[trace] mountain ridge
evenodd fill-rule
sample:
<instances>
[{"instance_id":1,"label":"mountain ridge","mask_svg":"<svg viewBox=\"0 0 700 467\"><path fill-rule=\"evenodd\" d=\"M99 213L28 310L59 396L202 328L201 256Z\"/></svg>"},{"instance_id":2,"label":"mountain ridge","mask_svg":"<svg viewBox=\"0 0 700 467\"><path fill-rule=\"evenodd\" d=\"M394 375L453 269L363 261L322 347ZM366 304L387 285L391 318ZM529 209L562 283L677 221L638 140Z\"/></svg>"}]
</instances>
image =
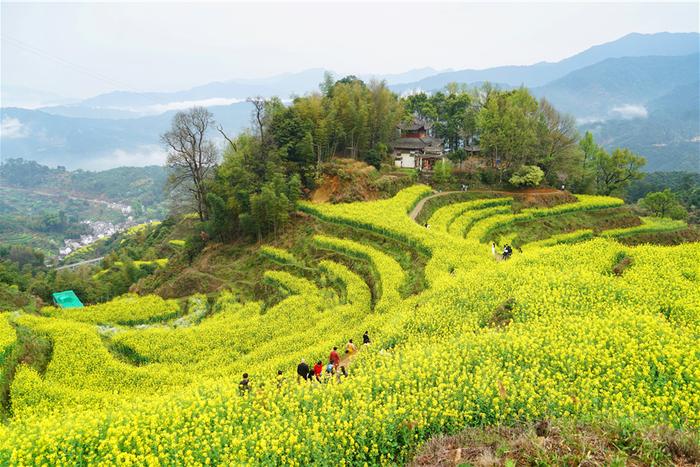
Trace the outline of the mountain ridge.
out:
<instances>
[{"instance_id":1,"label":"mountain ridge","mask_svg":"<svg viewBox=\"0 0 700 467\"><path fill-rule=\"evenodd\" d=\"M579 69L543 86L532 88L532 92L539 97L545 97L553 103L557 109L563 112L570 113L579 118L606 117L611 107L627 104L643 104L667 93L669 89L679 85L687 84L697 80L697 70L700 70L700 55L696 54L673 56L647 56L610 58L584 68Z\"/></svg>"},{"instance_id":2,"label":"mountain ridge","mask_svg":"<svg viewBox=\"0 0 700 467\"><path fill-rule=\"evenodd\" d=\"M664 32L652 34L631 33L613 41L593 46L577 54L556 62L541 61L530 65L508 65L483 69L465 69L433 76L420 81L393 86L394 90L401 92L405 90L418 88L428 91L443 87L450 82L464 82L468 83L482 81L500 82L514 86L525 85L531 87L540 86L562 77L571 72L609 58L656 55L688 55L700 51L700 34L692 32L686 33L672 33ZM644 47L644 53L633 52Z\"/></svg>"},{"instance_id":3,"label":"mountain ridge","mask_svg":"<svg viewBox=\"0 0 700 467\"><path fill-rule=\"evenodd\" d=\"M531 65L507 65L478 70L466 69L439 73L413 82L389 84L392 89L398 92L419 88L427 91L441 88L450 82L473 83L487 81L516 86L523 84L529 87L541 86L570 72L606 59L625 56L668 55L686 55L700 52L700 32L674 33L663 32L651 34L631 33L616 40L593 46L572 56L556 62L541 61ZM296 72L284 73L261 79L236 79L206 83L186 90L171 92L151 92L137 93L129 91L114 91L82 100L81 105L91 107L148 105L213 98L234 98L243 100L256 95L267 97L274 95L284 98L292 94L303 94L316 88L321 81L326 70L322 68L313 68ZM424 67L397 74L385 76L394 77L428 69Z\"/></svg>"}]
</instances>

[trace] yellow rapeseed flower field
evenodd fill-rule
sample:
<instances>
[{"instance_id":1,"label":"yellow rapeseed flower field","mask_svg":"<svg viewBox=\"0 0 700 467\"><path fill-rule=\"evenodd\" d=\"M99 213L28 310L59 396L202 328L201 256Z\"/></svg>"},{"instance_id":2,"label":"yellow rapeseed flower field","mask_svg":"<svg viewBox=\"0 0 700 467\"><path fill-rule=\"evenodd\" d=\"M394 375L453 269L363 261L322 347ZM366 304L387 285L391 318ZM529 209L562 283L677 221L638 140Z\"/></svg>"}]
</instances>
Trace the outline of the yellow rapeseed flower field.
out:
<instances>
[{"instance_id":1,"label":"yellow rapeseed flower field","mask_svg":"<svg viewBox=\"0 0 700 467\"><path fill-rule=\"evenodd\" d=\"M0 464L19 465L208 465L213 464L366 465L402 463L428 437L470 426L538 420L547 417L586 421L627 419L643 424L665 424L684 429L700 428L700 244L629 247L615 241L622 230L595 237L591 229L562 235L527 245L509 261L495 261L488 243L493 230L520 220L621 205L621 199L581 196L576 203L512 213L508 198L462 203L437 210L428 229L413 222L406 213L431 190L420 185L403 190L393 199L340 205L303 204L302 210L323 220L389 238L426 257L426 289L407 297L400 292L409 274L389 253L352 238L314 236L313 245L319 251L366 264L371 277L362 277L342 263L327 259L304 265L287 251L268 247L260 252L278 267L265 273L263 281L280 292L263 302L240 302L235 293L222 293L205 314L156 297L125 296L106 304L79 310L44 309L41 315L0 313L0 355L16 342L15 328L46 337L52 344L51 359L44 373L20 364L11 384L12 419L0 428ZM352 360L348 378L331 378L324 384L297 382L295 368L301 359L327 361L329 350L354 338L359 345L364 330L373 338ZM644 228L677 229L679 224L647 220ZM251 390L242 394L237 385L243 372L249 372ZM612 271L621 258L632 258L623 272ZM190 300L199 305L207 299L200 296Z\"/></svg>"}]
</instances>

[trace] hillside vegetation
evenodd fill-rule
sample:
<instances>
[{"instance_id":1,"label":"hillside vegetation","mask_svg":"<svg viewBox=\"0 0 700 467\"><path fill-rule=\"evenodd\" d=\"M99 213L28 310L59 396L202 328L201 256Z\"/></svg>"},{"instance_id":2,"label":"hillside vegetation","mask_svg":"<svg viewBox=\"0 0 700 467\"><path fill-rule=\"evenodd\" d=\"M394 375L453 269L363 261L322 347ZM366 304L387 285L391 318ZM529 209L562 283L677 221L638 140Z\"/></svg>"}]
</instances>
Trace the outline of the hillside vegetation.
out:
<instances>
[{"instance_id":1,"label":"hillside vegetation","mask_svg":"<svg viewBox=\"0 0 700 467\"><path fill-rule=\"evenodd\" d=\"M619 198L585 195L548 207L521 207L507 196L458 200L432 210L427 229L407 215L432 190L417 184L389 199L333 205L302 202L289 230L270 246L244 248L235 255L248 260L247 281L224 282L207 296L196 293L177 302L154 296L128 296L81 310L42 309L39 313L9 311L0 315L0 353L7 423L0 426L0 464L202 464L371 464L408 462L425 442L435 435L456 433L468 428L533 426L549 419L561 426L627 426L634 433L649 433L664 425L677 441L651 444L655 463L695 462L693 445L700 421L700 270L700 243L665 246L622 244L642 230L647 234L685 231L685 222L660 219L636 220ZM373 342L341 361L349 375L324 377L323 383L298 381L294 370L301 359L327 361L328 351L353 339L359 344L366 330ZM582 463L588 454L585 449L552 458L529 447L536 461ZM609 460L649 459L647 449L621 446ZM491 242L516 242L522 248L506 261L492 253ZM153 280L184 271L176 256ZM601 223L594 214L607 210L620 218L618 225ZM209 246L195 261L215 261L217 247ZM536 222L559 222L536 236ZM250 374L249 386L238 388L241 373ZM467 431L461 439L484 440ZM499 450L501 462L510 458Z\"/></svg>"}]
</instances>

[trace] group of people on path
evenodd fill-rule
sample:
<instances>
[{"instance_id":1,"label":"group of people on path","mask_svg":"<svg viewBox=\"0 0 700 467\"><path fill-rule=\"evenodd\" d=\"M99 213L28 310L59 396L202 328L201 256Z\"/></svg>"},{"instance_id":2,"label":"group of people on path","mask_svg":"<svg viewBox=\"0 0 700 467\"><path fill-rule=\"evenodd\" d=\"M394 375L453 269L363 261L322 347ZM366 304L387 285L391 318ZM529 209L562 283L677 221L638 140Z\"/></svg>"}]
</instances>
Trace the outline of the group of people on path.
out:
<instances>
[{"instance_id":1,"label":"group of people on path","mask_svg":"<svg viewBox=\"0 0 700 467\"><path fill-rule=\"evenodd\" d=\"M322 383L329 382L335 375L337 382L349 376L346 366L342 364L340 355L337 347L333 347L329 355L328 362L325 366L320 359L313 366L309 366L303 358L297 366L297 378L298 382L305 381ZM251 391L249 373L243 373L242 379L239 383L239 393L244 396ZM352 338L345 345L346 360L359 351ZM277 386L280 387L284 384L284 375L282 370L278 370L277 375ZM363 345L369 345L371 341L367 330L362 336Z\"/></svg>"},{"instance_id":2,"label":"group of people on path","mask_svg":"<svg viewBox=\"0 0 700 467\"><path fill-rule=\"evenodd\" d=\"M341 358L337 347L333 347L329 355L328 362L324 365L322 360L318 360L311 368L303 358L297 367L297 382L306 381L322 383L328 382L334 375L339 383L342 378L348 377L347 367L341 363ZM348 359L353 355L358 352L358 348L351 338L345 346L345 354ZM367 330L363 335L363 345L367 345L371 342Z\"/></svg>"}]
</instances>

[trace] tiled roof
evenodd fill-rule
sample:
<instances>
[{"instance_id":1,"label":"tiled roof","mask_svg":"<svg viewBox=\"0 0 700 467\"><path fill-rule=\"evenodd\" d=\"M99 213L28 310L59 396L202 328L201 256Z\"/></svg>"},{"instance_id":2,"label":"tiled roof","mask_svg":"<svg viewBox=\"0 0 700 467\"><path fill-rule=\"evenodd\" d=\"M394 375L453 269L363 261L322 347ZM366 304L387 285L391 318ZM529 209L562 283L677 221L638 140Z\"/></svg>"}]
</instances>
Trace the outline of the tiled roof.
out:
<instances>
[{"instance_id":1,"label":"tiled roof","mask_svg":"<svg viewBox=\"0 0 700 467\"><path fill-rule=\"evenodd\" d=\"M422 138L400 138L396 140L391 144L394 149L422 149L429 148L436 149L441 148L442 144L440 140L435 138L429 137Z\"/></svg>"}]
</instances>

